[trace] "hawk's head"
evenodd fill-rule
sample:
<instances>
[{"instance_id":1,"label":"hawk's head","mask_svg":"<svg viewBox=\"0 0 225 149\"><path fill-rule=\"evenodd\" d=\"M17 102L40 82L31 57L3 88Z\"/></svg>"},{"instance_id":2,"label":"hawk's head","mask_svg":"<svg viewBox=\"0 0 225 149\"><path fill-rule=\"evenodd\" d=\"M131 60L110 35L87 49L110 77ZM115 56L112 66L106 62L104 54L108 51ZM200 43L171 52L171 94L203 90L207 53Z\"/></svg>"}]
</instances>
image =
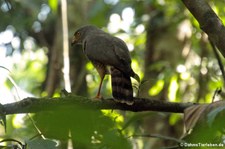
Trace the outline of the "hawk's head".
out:
<instances>
[{"instance_id":1,"label":"hawk's head","mask_svg":"<svg viewBox=\"0 0 225 149\"><path fill-rule=\"evenodd\" d=\"M91 25L87 25L85 26L84 26L80 28L75 32L72 40L71 45L78 44L82 44L83 41L86 37L91 35L94 34L102 33L102 31L98 28L95 26Z\"/></svg>"}]
</instances>

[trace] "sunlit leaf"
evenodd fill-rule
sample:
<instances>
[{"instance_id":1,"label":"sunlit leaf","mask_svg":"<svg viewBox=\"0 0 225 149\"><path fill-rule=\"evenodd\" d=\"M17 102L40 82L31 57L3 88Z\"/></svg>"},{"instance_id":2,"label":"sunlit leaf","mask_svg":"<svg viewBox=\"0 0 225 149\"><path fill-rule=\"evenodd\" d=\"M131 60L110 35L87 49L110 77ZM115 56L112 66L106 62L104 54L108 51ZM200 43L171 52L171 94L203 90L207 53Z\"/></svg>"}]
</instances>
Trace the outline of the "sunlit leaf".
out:
<instances>
[{"instance_id":1,"label":"sunlit leaf","mask_svg":"<svg viewBox=\"0 0 225 149\"><path fill-rule=\"evenodd\" d=\"M159 93L163 88L164 84L164 80L158 80L154 86L149 90L149 94L152 96L159 94Z\"/></svg>"},{"instance_id":2,"label":"sunlit leaf","mask_svg":"<svg viewBox=\"0 0 225 149\"><path fill-rule=\"evenodd\" d=\"M175 114L171 114L169 118L169 121L170 125L175 125L180 119L181 121L181 115Z\"/></svg>"},{"instance_id":3,"label":"sunlit leaf","mask_svg":"<svg viewBox=\"0 0 225 149\"><path fill-rule=\"evenodd\" d=\"M170 101L175 101L176 99L176 95L179 88L179 85L177 81L177 76L173 76L171 79L169 88L168 97Z\"/></svg>"},{"instance_id":4,"label":"sunlit leaf","mask_svg":"<svg viewBox=\"0 0 225 149\"><path fill-rule=\"evenodd\" d=\"M58 4L58 0L48 0L48 3L53 12L56 13L57 12Z\"/></svg>"}]
</instances>

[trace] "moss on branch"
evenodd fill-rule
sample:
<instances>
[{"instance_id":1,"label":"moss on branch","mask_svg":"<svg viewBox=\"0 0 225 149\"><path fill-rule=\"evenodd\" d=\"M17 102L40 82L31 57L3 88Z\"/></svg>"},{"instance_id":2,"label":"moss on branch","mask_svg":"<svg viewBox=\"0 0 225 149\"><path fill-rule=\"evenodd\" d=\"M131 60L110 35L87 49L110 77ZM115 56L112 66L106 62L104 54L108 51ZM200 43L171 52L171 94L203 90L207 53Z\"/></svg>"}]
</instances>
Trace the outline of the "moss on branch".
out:
<instances>
[{"instance_id":1,"label":"moss on branch","mask_svg":"<svg viewBox=\"0 0 225 149\"><path fill-rule=\"evenodd\" d=\"M123 104L116 102L112 99L106 99L97 101L84 97L74 95L70 95L65 97L49 98L37 98L29 97L17 102L2 105L1 107L4 112L5 115L11 114L26 113L34 113L44 111L50 111L56 108L58 108L62 106L73 106L78 105L83 106L88 108L103 109L109 109L120 110L137 112L146 111L170 112L177 113L183 113L184 109L193 105L193 103L181 103L167 102L159 100L148 99L144 98L134 98L135 102L134 104L130 106L130 105Z\"/></svg>"}]
</instances>

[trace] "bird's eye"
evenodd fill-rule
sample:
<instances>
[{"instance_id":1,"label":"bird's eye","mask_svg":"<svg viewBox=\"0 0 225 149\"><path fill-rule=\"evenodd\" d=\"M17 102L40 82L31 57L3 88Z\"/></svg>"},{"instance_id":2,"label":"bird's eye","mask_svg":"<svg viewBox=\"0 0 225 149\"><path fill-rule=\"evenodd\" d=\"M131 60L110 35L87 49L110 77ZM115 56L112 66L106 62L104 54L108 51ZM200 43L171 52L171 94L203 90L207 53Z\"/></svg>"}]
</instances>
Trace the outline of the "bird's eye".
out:
<instances>
[{"instance_id":1,"label":"bird's eye","mask_svg":"<svg viewBox=\"0 0 225 149\"><path fill-rule=\"evenodd\" d=\"M80 32L77 32L76 35L78 37L80 37L81 33L80 35Z\"/></svg>"}]
</instances>

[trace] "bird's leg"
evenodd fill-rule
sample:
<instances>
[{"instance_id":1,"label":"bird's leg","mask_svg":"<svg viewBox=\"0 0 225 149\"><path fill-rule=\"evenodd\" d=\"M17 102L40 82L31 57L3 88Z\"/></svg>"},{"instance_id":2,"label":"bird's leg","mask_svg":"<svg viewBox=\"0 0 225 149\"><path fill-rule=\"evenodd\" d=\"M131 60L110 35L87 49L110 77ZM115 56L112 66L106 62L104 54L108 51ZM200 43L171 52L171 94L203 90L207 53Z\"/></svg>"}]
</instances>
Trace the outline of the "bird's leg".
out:
<instances>
[{"instance_id":1,"label":"bird's leg","mask_svg":"<svg viewBox=\"0 0 225 149\"><path fill-rule=\"evenodd\" d=\"M94 62L93 63L96 69L99 74L101 79L100 82L97 94L95 98L98 99L102 99L101 93L101 89L104 78L107 72L106 66L100 63Z\"/></svg>"},{"instance_id":2,"label":"bird's leg","mask_svg":"<svg viewBox=\"0 0 225 149\"><path fill-rule=\"evenodd\" d=\"M101 93L101 89L104 78L105 75L101 76L101 78L98 90L96 97L96 98L101 99L102 98Z\"/></svg>"}]
</instances>

